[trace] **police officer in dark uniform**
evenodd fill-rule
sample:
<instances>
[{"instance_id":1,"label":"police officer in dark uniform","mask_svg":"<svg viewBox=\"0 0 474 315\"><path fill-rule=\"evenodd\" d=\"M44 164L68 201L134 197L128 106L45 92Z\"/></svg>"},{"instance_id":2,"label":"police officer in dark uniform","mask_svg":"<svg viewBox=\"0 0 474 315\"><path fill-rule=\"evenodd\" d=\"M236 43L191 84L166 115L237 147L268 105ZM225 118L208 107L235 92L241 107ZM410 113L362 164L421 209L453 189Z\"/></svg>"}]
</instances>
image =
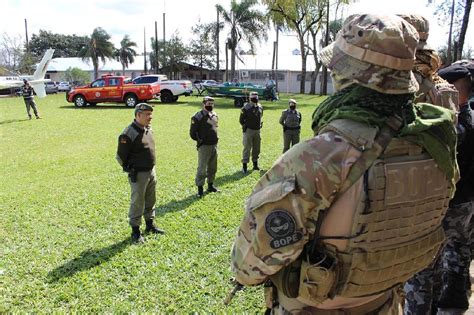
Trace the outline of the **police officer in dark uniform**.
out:
<instances>
[{"instance_id":1,"label":"police officer in dark uniform","mask_svg":"<svg viewBox=\"0 0 474 315\"><path fill-rule=\"evenodd\" d=\"M253 170L261 170L258 166L258 160L260 152L261 139L260 134L260 130L262 126L263 107L258 102L258 92L251 92L249 96L250 102L246 103L242 108L239 120L243 130L243 151L242 164L243 166L242 171L247 174L247 167L250 157L250 152L252 151Z\"/></svg>"},{"instance_id":2,"label":"police officer in dark uniform","mask_svg":"<svg viewBox=\"0 0 474 315\"><path fill-rule=\"evenodd\" d=\"M296 104L297 106L296 100L290 98L289 103L289 108L283 111L279 121L283 128L284 145L283 152L284 153L292 146L300 142L300 135L301 123L302 117L300 112L296 110Z\"/></svg>"},{"instance_id":3,"label":"police officer in dark uniform","mask_svg":"<svg viewBox=\"0 0 474 315\"><path fill-rule=\"evenodd\" d=\"M218 192L219 190L213 185L217 168L217 164L218 150L217 152L218 135L217 131L218 125L218 115L213 111L214 107L214 98L207 96L203 98L202 106L202 110L198 112L191 118L190 137L197 142L198 158L198 166L195 181L198 188L198 197L202 197L204 193L203 187L207 176L208 192Z\"/></svg>"},{"instance_id":4,"label":"police officer in dark uniform","mask_svg":"<svg viewBox=\"0 0 474 315\"><path fill-rule=\"evenodd\" d=\"M118 139L117 159L124 171L128 173L129 181L131 188L131 199L129 213L129 222L132 228L132 241L136 243L143 243L144 241L140 231L141 217L144 216L146 224L145 233L164 234L164 231L156 227L153 222L155 216L156 188L155 159L155 146L151 124L153 109L149 104L141 103L135 106L135 119L122 133Z\"/></svg>"},{"instance_id":5,"label":"police officer in dark uniform","mask_svg":"<svg viewBox=\"0 0 474 315\"><path fill-rule=\"evenodd\" d=\"M29 83L25 78L24 81L23 79L24 84L21 89L24 100L26 107L27 113L30 120L32 119L32 116L30 112L30 107L33 108L34 113L36 117L36 119L40 119L42 117L40 117L38 112L36 102L35 104L34 98L33 89Z\"/></svg>"}]
</instances>

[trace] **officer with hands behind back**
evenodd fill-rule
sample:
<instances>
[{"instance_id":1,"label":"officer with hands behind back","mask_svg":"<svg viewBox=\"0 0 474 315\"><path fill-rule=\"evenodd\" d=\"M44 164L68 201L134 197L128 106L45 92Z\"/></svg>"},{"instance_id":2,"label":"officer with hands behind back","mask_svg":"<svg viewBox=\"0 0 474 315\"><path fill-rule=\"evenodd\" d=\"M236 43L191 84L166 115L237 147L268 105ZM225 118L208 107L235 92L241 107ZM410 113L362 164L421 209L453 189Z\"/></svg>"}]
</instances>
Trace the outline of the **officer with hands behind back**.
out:
<instances>
[{"instance_id":1,"label":"officer with hands behind back","mask_svg":"<svg viewBox=\"0 0 474 315\"><path fill-rule=\"evenodd\" d=\"M296 110L297 101L291 98L288 103L289 104L289 108L283 111L279 121L283 128L284 145L283 152L284 153L292 146L300 142L300 133L302 116L300 112Z\"/></svg>"},{"instance_id":2,"label":"officer with hands behind back","mask_svg":"<svg viewBox=\"0 0 474 315\"><path fill-rule=\"evenodd\" d=\"M242 169L243 173L247 173L247 167L250 157L250 151L252 154L253 170L260 170L258 163L261 141L260 130L263 124L262 120L263 112L263 108L258 101L258 92L251 92L249 96L250 102L246 103L242 108L239 121L242 127L243 133L243 152L242 163L243 167Z\"/></svg>"},{"instance_id":3,"label":"officer with hands behind back","mask_svg":"<svg viewBox=\"0 0 474 315\"><path fill-rule=\"evenodd\" d=\"M153 107L145 103L141 103L135 106L135 119L122 133L118 139L118 146L116 159L128 175L131 188L131 199L129 211L129 222L132 229L131 237L133 242L138 243L143 243L144 241L140 231L141 217L144 216L146 224L145 233L164 234L164 231L156 227L153 222L155 215L155 211L154 207L156 200L155 147L153 132L151 126Z\"/></svg>"},{"instance_id":4,"label":"officer with hands behind back","mask_svg":"<svg viewBox=\"0 0 474 315\"><path fill-rule=\"evenodd\" d=\"M213 185L217 169L217 162L218 154L217 150L218 136L217 128L218 128L218 115L213 111L215 103L212 97L207 96L203 98L202 106L202 110L198 112L191 118L190 137L197 143L198 157L198 166L195 181L198 188L198 197L202 197L204 193L203 187L207 176L208 192L218 192L219 190Z\"/></svg>"}]
</instances>

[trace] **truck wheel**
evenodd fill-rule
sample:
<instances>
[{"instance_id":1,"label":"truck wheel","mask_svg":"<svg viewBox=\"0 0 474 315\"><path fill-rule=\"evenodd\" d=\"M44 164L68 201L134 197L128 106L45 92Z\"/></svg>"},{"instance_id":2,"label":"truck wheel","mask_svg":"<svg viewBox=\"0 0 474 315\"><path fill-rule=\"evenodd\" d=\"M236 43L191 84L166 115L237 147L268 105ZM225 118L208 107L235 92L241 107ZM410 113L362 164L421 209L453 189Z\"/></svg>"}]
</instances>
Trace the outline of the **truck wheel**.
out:
<instances>
[{"instance_id":1,"label":"truck wheel","mask_svg":"<svg viewBox=\"0 0 474 315\"><path fill-rule=\"evenodd\" d=\"M239 108L243 107L244 103L245 103L244 98L239 97L235 97L237 98L234 98L234 106Z\"/></svg>"},{"instance_id":2,"label":"truck wheel","mask_svg":"<svg viewBox=\"0 0 474 315\"><path fill-rule=\"evenodd\" d=\"M135 107L137 103L137 97L135 95L131 94L132 95L127 95L124 100L127 107Z\"/></svg>"},{"instance_id":3,"label":"truck wheel","mask_svg":"<svg viewBox=\"0 0 474 315\"><path fill-rule=\"evenodd\" d=\"M173 102L177 102L177 101L179 97L180 96L173 96L172 101Z\"/></svg>"},{"instance_id":4,"label":"truck wheel","mask_svg":"<svg viewBox=\"0 0 474 315\"><path fill-rule=\"evenodd\" d=\"M160 99L162 103L171 103L173 100L173 96L171 92L167 90L161 92Z\"/></svg>"},{"instance_id":5,"label":"truck wheel","mask_svg":"<svg viewBox=\"0 0 474 315\"><path fill-rule=\"evenodd\" d=\"M87 103L85 99L82 95L78 95L74 97L74 105L77 107L85 107Z\"/></svg>"}]
</instances>

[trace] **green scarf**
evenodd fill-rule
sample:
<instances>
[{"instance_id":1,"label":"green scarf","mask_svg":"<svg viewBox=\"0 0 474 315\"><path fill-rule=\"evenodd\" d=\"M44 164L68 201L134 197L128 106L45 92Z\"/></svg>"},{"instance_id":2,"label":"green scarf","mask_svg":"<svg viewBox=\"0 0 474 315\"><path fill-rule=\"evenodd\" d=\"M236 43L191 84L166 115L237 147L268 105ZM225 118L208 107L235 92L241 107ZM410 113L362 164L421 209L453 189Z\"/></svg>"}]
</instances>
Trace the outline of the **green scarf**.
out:
<instances>
[{"instance_id":1,"label":"green scarf","mask_svg":"<svg viewBox=\"0 0 474 315\"><path fill-rule=\"evenodd\" d=\"M371 126L383 127L388 117L395 114L403 118L403 125L397 136L412 136L415 143L422 146L433 158L447 177L454 185L458 175L458 169L456 161L456 132L454 126L454 113L447 109L426 103L412 104L413 94L394 95L381 93L359 85L352 85L339 91L322 102L320 106L314 111L312 127L316 135L324 126L336 119L349 119L367 124Z\"/></svg>"}]
</instances>

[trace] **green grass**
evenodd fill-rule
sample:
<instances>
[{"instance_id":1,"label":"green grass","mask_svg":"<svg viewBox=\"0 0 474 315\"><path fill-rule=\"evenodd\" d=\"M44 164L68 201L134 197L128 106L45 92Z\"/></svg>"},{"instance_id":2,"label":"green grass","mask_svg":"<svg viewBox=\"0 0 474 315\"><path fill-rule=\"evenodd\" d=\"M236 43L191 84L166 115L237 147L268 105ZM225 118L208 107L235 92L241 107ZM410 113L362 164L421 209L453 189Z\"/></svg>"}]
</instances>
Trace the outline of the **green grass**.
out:
<instances>
[{"instance_id":1,"label":"green grass","mask_svg":"<svg viewBox=\"0 0 474 315\"><path fill-rule=\"evenodd\" d=\"M230 99L217 99L216 111L220 117L218 170L216 184L223 192L206 196L202 199L195 198L194 178L197 162L195 145L188 135L190 118L200 107L200 97L182 97L176 105L166 105L156 102L153 123L157 156L157 224L168 232L163 236L147 236L144 246L130 245L127 218L130 189L126 177L115 160L117 137L133 118L133 111L122 105L103 104L93 108L76 109L59 94L36 100L43 119L28 121L22 98L0 98L0 312L172 312L185 313L196 312L261 312L264 308L262 288L249 288L237 294L230 306L226 308L222 302L230 288L230 249L243 214L243 203L261 174L256 171L245 177L241 173L242 133L238 123L239 109L234 108ZM284 100L272 103L263 101L265 110L262 143L261 166L267 170L282 151L282 132L278 120L288 98L296 98L303 116L302 139L311 137L311 113L322 98L314 96L283 95Z\"/></svg>"}]
</instances>

